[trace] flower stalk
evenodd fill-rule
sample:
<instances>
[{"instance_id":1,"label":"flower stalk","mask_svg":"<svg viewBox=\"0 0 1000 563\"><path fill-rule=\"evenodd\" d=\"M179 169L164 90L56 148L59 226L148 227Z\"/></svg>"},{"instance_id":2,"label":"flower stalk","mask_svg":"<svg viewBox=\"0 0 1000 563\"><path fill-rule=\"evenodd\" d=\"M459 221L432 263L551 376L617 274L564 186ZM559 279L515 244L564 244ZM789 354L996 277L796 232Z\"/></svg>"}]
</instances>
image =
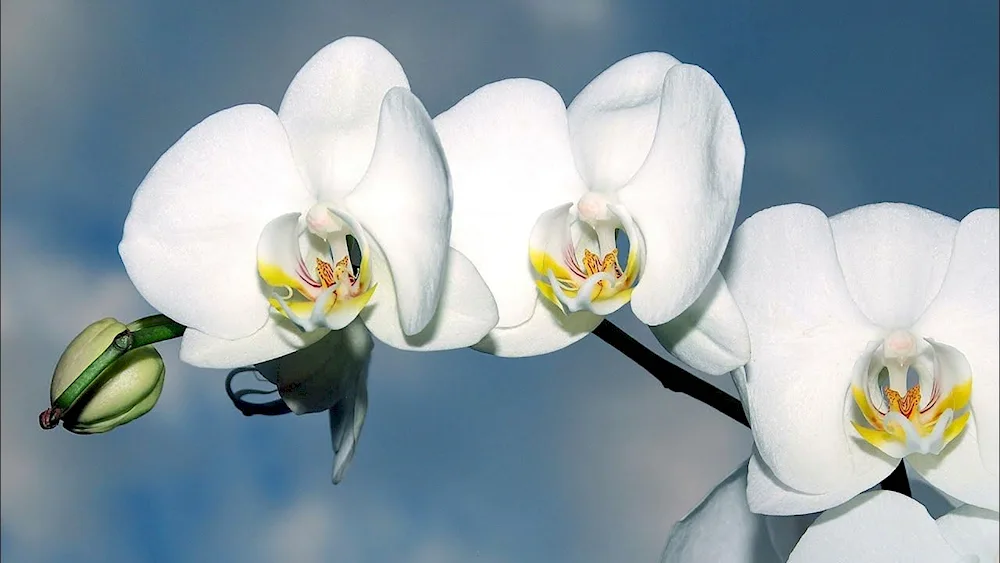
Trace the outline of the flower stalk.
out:
<instances>
[{"instance_id":1,"label":"flower stalk","mask_svg":"<svg viewBox=\"0 0 1000 563\"><path fill-rule=\"evenodd\" d=\"M703 403L743 425L749 428L749 422L739 400L722 390L666 360L646 347L605 318L594 330L594 334L648 371L665 388L671 391L685 394Z\"/></svg>"},{"instance_id":2,"label":"flower stalk","mask_svg":"<svg viewBox=\"0 0 1000 563\"><path fill-rule=\"evenodd\" d=\"M881 482L881 489L887 491L892 491L903 495L912 498L912 493L910 484L904 464L901 460L894 470Z\"/></svg>"}]
</instances>

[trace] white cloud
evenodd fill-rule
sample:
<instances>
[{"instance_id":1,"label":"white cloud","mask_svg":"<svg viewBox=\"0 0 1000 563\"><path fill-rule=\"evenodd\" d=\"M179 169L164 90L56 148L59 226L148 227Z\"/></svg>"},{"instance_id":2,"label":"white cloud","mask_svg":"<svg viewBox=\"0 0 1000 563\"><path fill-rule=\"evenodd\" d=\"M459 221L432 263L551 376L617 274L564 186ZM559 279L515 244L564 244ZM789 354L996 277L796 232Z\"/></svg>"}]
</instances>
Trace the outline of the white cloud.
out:
<instances>
[{"instance_id":1,"label":"white cloud","mask_svg":"<svg viewBox=\"0 0 1000 563\"><path fill-rule=\"evenodd\" d=\"M71 463L77 456L90 457L82 440L73 441L63 432L44 433L37 425L37 416L48 404L49 377L63 347L85 325L111 312L125 315L142 309L138 296L123 277L94 272L62 256L46 254L32 245L24 230L4 223L1 235L3 266L0 272L3 319L0 345L3 349L0 372L0 457L3 467L0 477L0 495L3 499L2 512L5 533L10 533L21 545L34 546L40 555L56 556L53 537L58 537L62 545L86 545L91 534L114 533L103 528L103 522L92 517L94 504L99 502L99 488L94 488L94 481L103 479L101 469L77 470ZM116 549L112 549L106 556L115 556Z\"/></svg>"},{"instance_id":2,"label":"white cloud","mask_svg":"<svg viewBox=\"0 0 1000 563\"><path fill-rule=\"evenodd\" d=\"M293 561L305 563L318 562L328 559L333 547L337 542L338 530L343 529L343 523L330 505L316 498L304 497L286 509L277 511L272 516L272 524L266 527L267 532L264 541L269 559L275 561Z\"/></svg>"}]
</instances>

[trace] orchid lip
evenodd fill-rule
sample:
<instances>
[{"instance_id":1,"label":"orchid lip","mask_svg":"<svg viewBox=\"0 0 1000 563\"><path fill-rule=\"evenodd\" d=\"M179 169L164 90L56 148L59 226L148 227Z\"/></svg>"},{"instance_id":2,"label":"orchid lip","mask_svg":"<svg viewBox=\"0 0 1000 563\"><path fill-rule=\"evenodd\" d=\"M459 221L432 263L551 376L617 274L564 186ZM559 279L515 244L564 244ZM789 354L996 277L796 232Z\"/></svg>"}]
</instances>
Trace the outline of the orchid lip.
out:
<instances>
[{"instance_id":1,"label":"orchid lip","mask_svg":"<svg viewBox=\"0 0 1000 563\"><path fill-rule=\"evenodd\" d=\"M321 329L339 330L350 323L367 303L375 288L372 278L369 247L363 230L354 219L331 204L318 204L303 214L289 214L276 218L265 227L258 244L258 273L269 289L269 301L274 312L289 319L304 333Z\"/></svg>"},{"instance_id":2,"label":"orchid lip","mask_svg":"<svg viewBox=\"0 0 1000 563\"><path fill-rule=\"evenodd\" d=\"M632 289L638 281L643 247L640 235L626 210L615 202L613 194L587 192L575 205L567 204L548 211L539 218L531 234L529 253L540 294L568 314L584 310L603 315L609 314L629 301ZM618 232L624 232L629 244L628 255L624 269L619 261L620 250L617 239Z\"/></svg>"},{"instance_id":3,"label":"orchid lip","mask_svg":"<svg viewBox=\"0 0 1000 563\"><path fill-rule=\"evenodd\" d=\"M970 400L972 388L971 369L964 356L955 349L937 342L920 338L907 331L898 330L890 333L883 341L870 343L866 354L857 362L851 393L853 404L851 424L859 437L892 457L900 459L910 454L938 454L963 431L970 415Z\"/></svg>"}]
</instances>

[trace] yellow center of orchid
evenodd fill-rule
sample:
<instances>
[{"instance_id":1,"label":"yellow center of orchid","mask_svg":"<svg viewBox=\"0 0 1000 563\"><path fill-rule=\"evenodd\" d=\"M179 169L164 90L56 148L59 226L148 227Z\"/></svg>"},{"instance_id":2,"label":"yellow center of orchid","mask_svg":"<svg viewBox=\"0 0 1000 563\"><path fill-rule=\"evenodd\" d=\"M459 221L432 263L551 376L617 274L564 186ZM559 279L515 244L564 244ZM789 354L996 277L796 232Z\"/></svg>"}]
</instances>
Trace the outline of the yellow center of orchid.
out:
<instances>
[{"instance_id":1,"label":"yellow center of orchid","mask_svg":"<svg viewBox=\"0 0 1000 563\"><path fill-rule=\"evenodd\" d=\"M895 331L871 350L870 355L861 362L861 376L856 378L850 392L857 412L851 424L861 438L891 456L901 458L912 453L937 454L963 431L970 416L969 407L972 389L971 371L965 358L956 349L934 342L921 339L905 331Z\"/></svg>"},{"instance_id":2,"label":"yellow center of orchid","mask_svg":"<svg viewBox=\"0 0 1000 563\"><path fill-rule=\"evenodd\" d=\"M348 216L336 213L327 205L316 205L302 216L292 215L282 216L268 224L263 233L258 248L258 272L261 278L272 290L268 300L275 311L290 320L303 331L308 332L321 328L336 330L342 328L355 318L372 296L376 286L371 279L368 246L359 225Z\"/></svg>"},{"instance_id":3,"label":"yellow center of orchid","mask_svg":"<svg viewBox=\"0 0 1000 563\"><path fill-rule=\"evenodd\" d=\"M582 197L573 209L559 208L543 215L536 224L529 249L530 260L536 275L536 285L542 295L566 313L587 310L604 315L614 311L630 299L631 292L639 277L641 240L628 214L607 195L590 192ZM620 264L617 237L618 231L625 231L629 244L629 253L624 270Z\"/></svg>"}]
</instances>

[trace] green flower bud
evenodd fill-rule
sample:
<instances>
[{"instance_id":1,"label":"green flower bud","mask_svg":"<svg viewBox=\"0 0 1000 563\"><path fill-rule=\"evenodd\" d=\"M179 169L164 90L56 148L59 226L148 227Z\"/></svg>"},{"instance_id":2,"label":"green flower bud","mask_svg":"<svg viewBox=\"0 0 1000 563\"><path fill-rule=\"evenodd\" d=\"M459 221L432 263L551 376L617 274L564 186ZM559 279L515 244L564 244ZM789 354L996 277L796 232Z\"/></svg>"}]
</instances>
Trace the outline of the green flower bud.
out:
<instances>
[{"instance_id":1,"label":"green flower bud","mask_svg":"<svg viewBox=\"0 0 1000 563\"><path fill-rule=\"evenodd\" d=\"M60 414L64 427L69 431L80 434L102 433L138 418L153 408L161 393L166 371L161 357L153 346L143 346L126 352L100 373L98 377L66 412ZM68 346L57 363L50 386L50 402L55 405L56 400L84 370L105 352L119 334L126 330L126 326L111 317L90 324Z\"/></svg>"}]
</instances>

